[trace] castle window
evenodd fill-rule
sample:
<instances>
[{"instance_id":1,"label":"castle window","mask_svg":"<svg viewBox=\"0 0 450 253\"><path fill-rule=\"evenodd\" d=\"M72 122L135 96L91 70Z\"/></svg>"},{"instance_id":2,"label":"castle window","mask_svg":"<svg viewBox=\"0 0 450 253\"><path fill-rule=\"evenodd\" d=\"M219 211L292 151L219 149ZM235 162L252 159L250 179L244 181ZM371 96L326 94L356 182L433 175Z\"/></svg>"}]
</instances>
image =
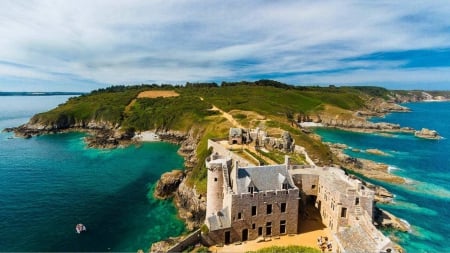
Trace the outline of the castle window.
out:
<instances>
[{"instance_id":1,"label":"castle window","mask_svg":"<svg viewBox=\"0 0 450 253\"><path fill-rule=\"evenodd\" d=\"M355 205L359 205L360 200L357 196L355 200Z\"/></svg>"},{"instance_id":2,"label":"castle window","mask_svg":"<svg viewBox=\"0 0 450 253\"><path fill-rule=\"evenodd\" d=\"M238 213L238 218L239 220L243 218L242 217L241 212Z\"/></svg>"},{"instance_id":3,"label":"castle window","mask_svg":"<svg viewBox=\"0 0 450 253\"><path fill-rule=\"evenodd\" d=\"M267 204L266 211L267 214L271 214L272 212L272 204Z\"/></svg>"},{"instance_id":4,"label":"castle window","mask_svg":"<svg viewBox=\"0 0 450 253\"><path fill-rule=\"evenodd\" d=\"M289 186L289 184L287 183L283 183L282 185L282 189L283 189L287 190Z\"/></svg>"},{"instance_id":5,"label":"castle window","mask_svg":"<svg viewBox=\"0 0 450 253\"><path fill-rule=\"evenodd\" d=\"M268 236L272 235L272 224L271 222L267 222L266 225L266 236Z\"/></svg>"},{"instance_id":6,"label":"castle window","mask_svg":"<svg viewBox=\"0 0 450 253\"><path fill-rule=\"evenodd\" d=\"M314 183L311 187L311 189L315 189L316 187L316 185Z\"/></svg>"},{"instance_id":7,"label":"castle window","mask_svg":"<svg viewBox=\"0 0 450 253\"><path fill-rule=\"evenodd\" d=\"M254 187L248 187L248 191L249 193L253 193L254 191Z\"/></svg>"},{"instance_id":8,"label":"castle window","mask_svg":"<svg viewBox=\"0 0 450 253\"><path fill-rule=\"evenodd\" d=\"M286 220L281 220L280 223L280 234L285 234L286 232Z\"/></svg>"},{"instance_id":9,"label":"castle window","mask_svg":"<svg viewBox=\"0 0 450 253\"><path fill-rule=\"evenodd\" d=\"M257 207L256 206L252 206L251 213L252 211L252 216L256 216L257 214Z\"/></svg>"},{"instance_id":10,"label":"castle window","mask_svg":"<svg viewBox=\"0 0 450 253\"><path fill-rule=\"evenodd\" d=\"M252 229L256 229L256 224L254 222L252 225Z\"/></svg>"},{"instance_id":11,"label":"castle window","mask_svg":"<svg viewBox=\"0 0 450 253\"><path fill-rule=\"evenodd\" d=\"M214 180L216 183L218 179L216 178L214 178Z\"/></svg>"},{"instance_id":12,"label":"castle window","mask_svg":"<svg viewBox=\"0 0 450 253\"><path fill-rule=\"evenodd\" d=\"M341 210L341 216L342 218L346 218L347 210L348 209L343 207Z\"/></svg>"},{"instance_id":13,"label":"castle window","mask_svg":"<svg viewBox=\"0 0 450 253\"><path fill-rule=\"evenodd\" d=\"M285 213L286 211L286 203L281 203L280 208L281 213Z\"/></svg>"}]
</instances>

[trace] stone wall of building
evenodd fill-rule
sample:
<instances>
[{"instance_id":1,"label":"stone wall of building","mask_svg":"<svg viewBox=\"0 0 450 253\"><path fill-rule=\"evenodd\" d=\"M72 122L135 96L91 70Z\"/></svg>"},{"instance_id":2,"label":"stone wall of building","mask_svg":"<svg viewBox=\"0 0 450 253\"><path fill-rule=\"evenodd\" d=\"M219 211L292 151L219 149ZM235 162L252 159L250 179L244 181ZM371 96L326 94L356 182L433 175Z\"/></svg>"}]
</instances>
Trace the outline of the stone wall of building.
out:
<instances>
[{"instance_id":1,"label":"stone wall of building","mask_svg":"<svg viewBox=\"0 0 450 253\"><path fill-rule=\"evenodd\" d=\"M298 217L299 189L291 189L287 190L262 192L251 194L232 195L232 212L231 216L234 233L233 241L242 241L242 231L248 228L248 239L252 240L262 236L277 236L283 234L294 234L298 232ZM284 221L285 225L284 233L280 229L281 226L280 221ZM267 208L271 204L271 212L268 214ZM252 213L252 208L256 208L256 213ZM282 212L281 208L284 208L284 212ZM271 229L268 230L268 224Z\"/></svg>"},{"instance_id":2,"label":"stone wall of building","mask_svg":"<svg viewBox=\"0 0 450 253\"><path fill-rule=\"evenodd\" d=\"M305 195L308 195L317 196L319 185L319 175L313 174L301 174L299 175L293 175L293 180L297 187L301 188Z\"/></svg>"}]
</instances>

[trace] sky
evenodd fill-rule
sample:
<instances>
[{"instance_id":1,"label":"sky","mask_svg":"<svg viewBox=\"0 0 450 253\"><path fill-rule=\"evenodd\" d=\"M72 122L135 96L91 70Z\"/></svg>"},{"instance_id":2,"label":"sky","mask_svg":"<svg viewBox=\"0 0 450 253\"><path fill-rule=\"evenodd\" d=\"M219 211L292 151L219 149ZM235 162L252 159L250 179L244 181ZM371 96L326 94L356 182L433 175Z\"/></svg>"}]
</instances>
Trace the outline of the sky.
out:
<instances>
[{"instance_id":1,"label":"sky","mask_svg":"<svg viewBox=\"0 0 450 253\"><path fill-rule=\"evenodd\" d=\"M344 1L247 1L121 0L79 0L75 1L45 0L0 0L0 91L87 91L112 85L151 83L184 84L188 82L211 82L271 79L295 85L373 85L396 89L450 90L450 5L447 0L443 1Z\"/></svg>"}]
</instances>

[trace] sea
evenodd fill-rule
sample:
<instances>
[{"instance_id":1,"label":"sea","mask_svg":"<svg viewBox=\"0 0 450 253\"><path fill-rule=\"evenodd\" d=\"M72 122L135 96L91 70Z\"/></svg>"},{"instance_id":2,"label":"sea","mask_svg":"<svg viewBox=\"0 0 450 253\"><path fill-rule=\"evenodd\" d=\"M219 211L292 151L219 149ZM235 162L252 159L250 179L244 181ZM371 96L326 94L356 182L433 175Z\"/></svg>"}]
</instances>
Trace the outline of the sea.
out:
<instances>
[{"instance_id":1,"label":"sea","mask_svg":"<svg viewBox=\"0 0 450 253\"><path fill-rule=\"evenodd\" d=\"M392 113L380 118L371 118L372 122L389 122L411 127L417 129L426 128L435 130L445 138L438 140L419 139L412 134L400 133L383 133L379 134L357 133L333 129L319 128L314 131L326 142L341 143L348 145L345 153L353 157L369 159L378 162L388 164L391 173L406 178L407 184L393 184L365 178L366 180L383 186L396 195L392 204L376 204L380 207L404 220L410 224L410 231L406 233L390 230L383 230L391 239L399 244L408 252L450 252L450 119L450 102L421 102L403 104L411 109L411 112L403 113ZM364 151L373 148L383 151L386 155L375 155Z\"/></svg>"},{"instance_id":2,"label":"sea","mask_svg":"<svg viewBox=\"0 0 450 253\"><path fill-rule=\"evenodd\" d=\"M121 148L104 150L91 148L87 148L83 140L85 133L71 133L40 136L29 139L15 138L13 134L2 132L0 136L0 252L75 252L136 252L139 248L147 252L153 242L186 233L184 223L178 218L176 208L171 200L163 201L153 199L152 194L155 184L163 173L176 168L183 168L183 158L177 154L178 146L161 142L147 143ZM66 101L70 96L0 96L0 129L17 126L27 122L35 113L47 111ZM74 227L79 223L83 223L88 231L77 235Z\"/></svg>"}]
</instances>

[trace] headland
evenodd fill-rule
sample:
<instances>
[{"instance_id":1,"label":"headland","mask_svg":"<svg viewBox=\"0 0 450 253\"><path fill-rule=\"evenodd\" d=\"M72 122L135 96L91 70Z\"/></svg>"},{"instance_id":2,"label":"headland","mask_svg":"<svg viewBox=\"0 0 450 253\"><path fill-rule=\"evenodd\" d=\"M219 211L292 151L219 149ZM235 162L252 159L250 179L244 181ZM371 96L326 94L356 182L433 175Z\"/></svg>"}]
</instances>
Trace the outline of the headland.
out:
<instances>
[{"instance_id":1,"label":"headland","mask_svg":"<svg viewBox=\"0 0 450 253\"><path fill-rule=\"evenodd\" d=\"M395 104L408 96L380 88L342 87L296 87L269 80L263 80L255 82L224 83L220 86L214 83L190 84L184 87L174 86L143 85L139 86L117 86L92 92L70 100L66 103L46 113L37 114L25 125L12 129L17 135L29 138L34 135L58 133L68 131L86 131L91 135L85 139L89 147L112 148L133 143L139 140L165 141L180 144L179 153L185 157L185 172L173 195L181 218L186 219L187 227L192 230L201 227L205 220L206 208L207 181L206 168L203 162L210 154L207 148L208 139L228 137L230 128L236 127L236 123L249 128L260 128L272 136L277 136L286 131L290 133L295 143L303 149L305 155L292 158L306 165L308 160L320 166L337 165L357 172L371 178L402 183L402 179L390 174L386 167L345 156L337 148L326 145L307 126L316 124L352 131L377 132L383 133L396 132L404 132L414 134L415 130L411 128L388 123L370 123L368 117L381 115L391 112L408 112L407 108ZM254 149L245 146L239 151L243 157L253 157L253 162L266 163L282 163L285 152L278 151L260 152L256 155ZM385 202L394 197L385 190L379 190ZM277 146L276 141L268 145ZM419 137L427 137L419 133Z\"/></svg>"}]
</instances>

